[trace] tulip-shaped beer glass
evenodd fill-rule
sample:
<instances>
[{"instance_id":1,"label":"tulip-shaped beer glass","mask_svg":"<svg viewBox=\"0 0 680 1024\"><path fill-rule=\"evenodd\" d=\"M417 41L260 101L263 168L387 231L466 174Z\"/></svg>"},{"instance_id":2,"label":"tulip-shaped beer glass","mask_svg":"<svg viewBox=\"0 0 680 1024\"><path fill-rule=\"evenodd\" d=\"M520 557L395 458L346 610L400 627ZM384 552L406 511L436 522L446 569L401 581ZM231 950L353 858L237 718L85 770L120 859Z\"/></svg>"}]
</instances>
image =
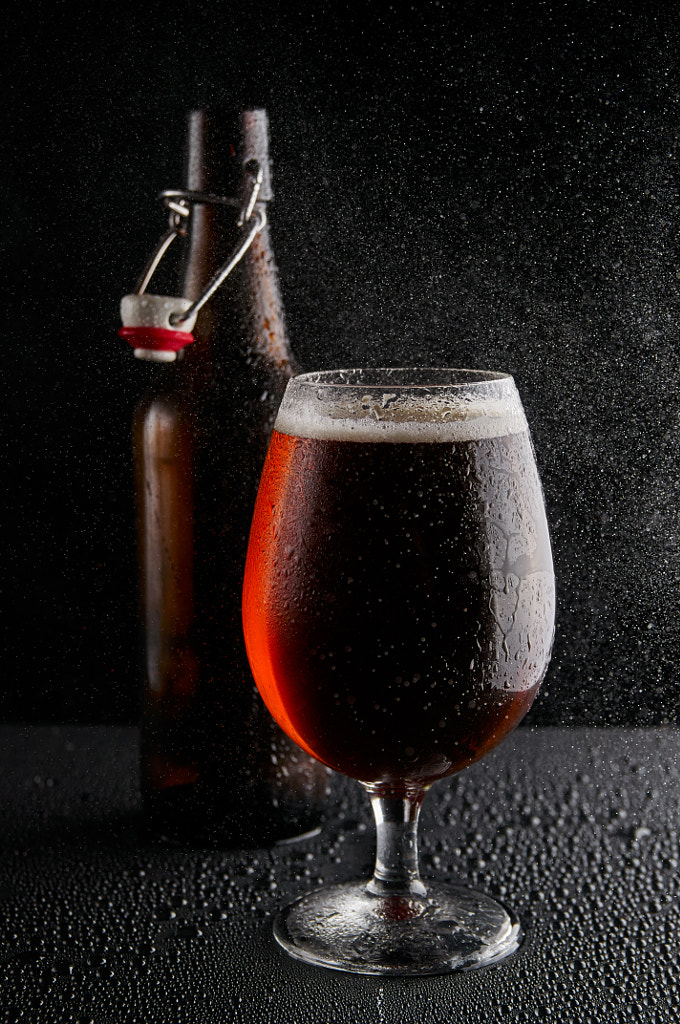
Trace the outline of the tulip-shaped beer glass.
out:
<instances>
[{"instance_id":1,"label":"tulip-shaped beer glass","mask_svg":"<svg viewBox=\"0 0 680 1024\"><path fill-rule=\"evenodd\" d=\"M515 916L491 898L457 884L423 883L418 874L416 826L423 795L434 782L462 769L494 748L526 715L545 672L554 632L554 577L543 499L525 416L512 377L498 373L441 369L367 369L304 374L289 382L271 440L252 525L245 577L243 609L246 646L257 686L276 721L299 746L331 768L359 780L370 795L377 826L377 863L371 881L333 886L305 895L283 911L274 928L277 941L295 958L331 968L369 974L431 974L495 963L518 948L521 930Z\"/></svg>"}]
</instances>

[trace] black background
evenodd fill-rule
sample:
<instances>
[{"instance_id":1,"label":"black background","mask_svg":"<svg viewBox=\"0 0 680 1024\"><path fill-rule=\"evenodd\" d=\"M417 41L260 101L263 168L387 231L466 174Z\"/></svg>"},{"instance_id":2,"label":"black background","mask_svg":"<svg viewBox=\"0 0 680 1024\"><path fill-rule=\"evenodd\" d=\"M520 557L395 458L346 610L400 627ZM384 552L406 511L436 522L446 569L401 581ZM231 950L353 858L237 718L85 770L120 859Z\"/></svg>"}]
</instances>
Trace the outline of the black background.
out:
<instances>
[{"instance_id":1,"label":"black background","mask_svg":"<svg viewBox=\"0 0 680 1024\"><path fill-rule=\"evenodd\" d=\"M270 114L276 197L272 228L292 344L304 370L362 363L477 366L513 372L529 416L546 493L558 580L558 624L553 663L530 720L595 724L676 722L680 682L676 676L680 582L678 499L680 495L677 193L680 119L679 29L676 5L593 3L482 4L425 2L403 10L373 3L267 7L260 4L106 5L82 11L61 3L11 7L5 18L2 253L5 513L3 517L2 717L33 720L132 721L137 711L137 634L130 436L131 411L147 380L117 333L119 299L131 286L166 222L155 195L180 184L185 111L204 104L266 105Z\"/></svg>"}]
</instances>

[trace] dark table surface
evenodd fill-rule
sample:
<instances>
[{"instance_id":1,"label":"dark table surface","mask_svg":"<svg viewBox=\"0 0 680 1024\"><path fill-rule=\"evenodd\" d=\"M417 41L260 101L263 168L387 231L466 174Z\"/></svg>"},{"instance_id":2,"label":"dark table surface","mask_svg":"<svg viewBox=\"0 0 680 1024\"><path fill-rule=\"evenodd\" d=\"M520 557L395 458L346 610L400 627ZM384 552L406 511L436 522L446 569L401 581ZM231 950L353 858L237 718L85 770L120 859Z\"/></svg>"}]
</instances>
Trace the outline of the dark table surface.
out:
<instances>
[{"instance_id":1,"label":"dark table surface","mask_svg":"<svg viewBox=\"0 0 680 1024\"><path fill-rule=\"evenodd\" d=\"M527 937L518 955L495 967L444 977L384 979L325 971L290 960L271 939L272 916L281 902L323 881L351 879L371 872L373 830L368 803L358 785L336 778L327 821L320 835L285 846L253 850L186 849L149 841L142 830L137 775L138 733L118 727L0 727L0 1021L103 1023L198 1022L451 1022L674 1022L680 1019L678 940L680 928L680 732L676 729L520 729L487 759L430 791L422 815L421 858L424 877L461 878L511 904L519 914Z\"/></svg>"}]
</instances>

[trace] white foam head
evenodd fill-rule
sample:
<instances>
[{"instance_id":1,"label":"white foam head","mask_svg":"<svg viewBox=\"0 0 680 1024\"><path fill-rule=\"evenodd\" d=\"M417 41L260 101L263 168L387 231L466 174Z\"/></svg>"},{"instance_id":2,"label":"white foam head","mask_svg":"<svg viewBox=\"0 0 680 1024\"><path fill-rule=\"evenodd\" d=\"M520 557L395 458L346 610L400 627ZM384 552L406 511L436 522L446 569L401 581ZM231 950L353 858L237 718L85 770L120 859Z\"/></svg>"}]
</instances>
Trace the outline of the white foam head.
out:
<instances>
[{"instance_id":1,"label":"white foam head","mask_svg":"<svg viewBox=\"0 0 680 1024\"><path fill-rule=\"evenodd\" d=\"M509 375L463 370L389 369L333 371L300 375L289 382L276 419L275 430L288 435L328 440L345 440L402 443L471 441L527 431L526 419L514 381Z\"/></svg>"}]
</instances>

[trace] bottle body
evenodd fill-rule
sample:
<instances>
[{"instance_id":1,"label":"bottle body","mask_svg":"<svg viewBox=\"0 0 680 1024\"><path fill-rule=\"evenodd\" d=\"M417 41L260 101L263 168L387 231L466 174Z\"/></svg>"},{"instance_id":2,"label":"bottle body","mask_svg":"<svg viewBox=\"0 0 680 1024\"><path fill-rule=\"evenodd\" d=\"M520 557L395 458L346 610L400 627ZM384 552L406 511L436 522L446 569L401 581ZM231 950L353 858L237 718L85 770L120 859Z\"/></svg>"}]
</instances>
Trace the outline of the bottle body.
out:
<instances>
[{"instance_id":1,"label":"bottle body","mask_svg":"<svg viewBox=\"0 0 680 1024\"><path fill-rule=\"evenodd\" d=\"M327 790L327 771L296 748L274 724L255 689L245 653L240 616L241 586L250 523L266 446L278 403L293 368L285 333L268 233L263 233L198 317L194 342L172 366L158 365L159 382L138 403L133 430L145 668L141 756L143 800L151 829L170 838L240 844L286 839L317 827ZM193 300L218 262L219 212L205 207L196 210L183 291ZM194 140L193 160L195 169L204 139Z\"/></svg>"}]
</instances>

